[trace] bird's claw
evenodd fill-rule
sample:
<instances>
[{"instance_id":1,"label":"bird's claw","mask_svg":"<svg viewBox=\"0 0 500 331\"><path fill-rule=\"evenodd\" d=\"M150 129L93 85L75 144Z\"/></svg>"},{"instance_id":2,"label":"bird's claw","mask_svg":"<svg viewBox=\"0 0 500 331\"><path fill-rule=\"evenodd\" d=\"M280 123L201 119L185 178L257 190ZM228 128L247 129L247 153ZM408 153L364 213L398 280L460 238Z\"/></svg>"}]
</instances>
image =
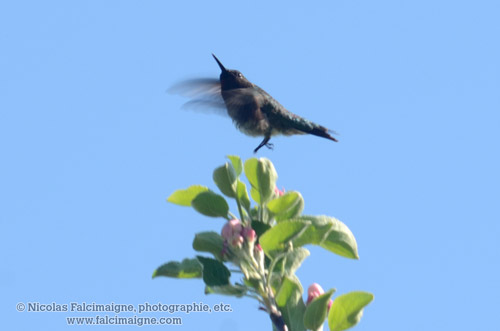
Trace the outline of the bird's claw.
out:
<instances>
[{"instance_id":1,"label":"bird's claw","mask_svg":"<svg viewBox=\"0 0 500 331\"><path fill-rule=\"evenodd\" d=\"M266 136L262 142L258 145L256 149L254 149L254 153L258 153L257 152L261 147L266 146L267 148L272 150L274 146L273 144L268 142L270 140L270 136Z\"/></svg>"}]
</instances>

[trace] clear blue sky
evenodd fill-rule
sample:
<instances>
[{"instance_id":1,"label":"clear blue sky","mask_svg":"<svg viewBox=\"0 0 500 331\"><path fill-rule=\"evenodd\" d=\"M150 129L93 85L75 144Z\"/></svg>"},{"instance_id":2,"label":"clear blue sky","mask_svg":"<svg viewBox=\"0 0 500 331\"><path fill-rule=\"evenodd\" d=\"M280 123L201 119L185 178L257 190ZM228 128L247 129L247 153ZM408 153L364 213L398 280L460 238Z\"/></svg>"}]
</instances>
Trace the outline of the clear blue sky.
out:
<instances>
[{"instance_id":1,"label":"clear blue sky","mask_svg":"<svg viewBox=\"0 0 500 331\"><path fill-rule=\"evenodd\" d=\"M220 230L224 221L202 217L194 211L164 202L174 190L201 183L215 189L211 170L225 162L225 155L236 154L247 160L260 140L239 134L228 118L182 110L183 98L165 93L168 87L184 78L219 76L219 69L211 56L213 51L228 68L238 69L292 111L339 132L339 144L313 136L273 137L274 151L263 149L257 155L270 158L278 169L278 187L300 191L306 201L304 213L333 215L348 225L358 240L360 261L347 260L315 248L298 273L305 287L315 281L340 293L361 289L376 294L356 330L492 330L498 323L500 287L499 147L500 137L500 6L498 1L347 1L296 4L253 1L243 3L204 1L7 1L0 3L0 192L1 322L6 330L67 330L66 313L17 313L17 302L172 303L230 303L234 312L181 315L184 325L175 330L270 330L270 321L252 300L204 295L201 280L150 279L154 269L166 261L195 256L191 243L195 231ZM119 326L115 330L136 330L136 326Z\"/></svg>"}]
</instances>

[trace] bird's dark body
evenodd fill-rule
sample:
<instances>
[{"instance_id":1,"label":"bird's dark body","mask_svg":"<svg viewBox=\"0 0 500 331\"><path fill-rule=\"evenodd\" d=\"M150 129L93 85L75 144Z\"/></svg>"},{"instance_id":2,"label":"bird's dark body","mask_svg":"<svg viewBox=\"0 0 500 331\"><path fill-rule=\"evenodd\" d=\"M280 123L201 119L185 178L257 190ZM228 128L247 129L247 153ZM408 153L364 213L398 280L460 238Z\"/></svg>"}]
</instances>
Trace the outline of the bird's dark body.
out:
<instances>
[{"instance_id":1,"label":"bird's dark body","mask_svg":"<svg viewBox=\"0 0 500 331\"><path fill-rule=\"evenodd\" d=\"M251 136L262 136L265 138L254 151L256 153L262 146L273 147L269 142L271 136L280 134L285 135L306 134L310 134L326 138L334 141L338 141L328 133L331 131L320 125L314 123L290 112L271 96L261 88L247 80L239 71L226 69L217 58L213 55L218 64L221 69L220 82L216 83L210 80L197 80L194 85L205 85L206 87L198 87L199 90L206 89L221 95L228 113L237 127L244 133Z\"/></svg>"}]
</instances>

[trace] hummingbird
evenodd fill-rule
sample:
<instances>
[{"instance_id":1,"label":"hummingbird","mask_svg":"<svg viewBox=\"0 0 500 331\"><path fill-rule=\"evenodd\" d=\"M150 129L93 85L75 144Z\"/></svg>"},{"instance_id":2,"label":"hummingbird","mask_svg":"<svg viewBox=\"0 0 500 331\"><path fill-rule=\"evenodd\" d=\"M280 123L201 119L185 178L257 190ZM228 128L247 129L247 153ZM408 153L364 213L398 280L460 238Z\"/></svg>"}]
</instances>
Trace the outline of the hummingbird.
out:
<instances>
[{"instance_id":1,"label":"hummingbird","mask_svg":"<svg viewBox=\"0 0 500 331\"><path fill-rule=\"evenodd\" d=\"M175 86L170 90L189 96L196 96L196 98L187 103L186 106L208 105L226 109L229 116L233 121L236 127L245 134L251 136L262 136L264 140L254 149L254 153L264 146L273 150L273 144L269 143L271 137L279 134L287 136L291 135L310 134L328 139L336 142L339 141L330 134L334 132L321 125L312 122L289 111L265 91L245 78L241 72L237 70L227 69L213 53L212 55L222 71L218 80L209 78L189 80Z\"/></svg>"}]
</instances>

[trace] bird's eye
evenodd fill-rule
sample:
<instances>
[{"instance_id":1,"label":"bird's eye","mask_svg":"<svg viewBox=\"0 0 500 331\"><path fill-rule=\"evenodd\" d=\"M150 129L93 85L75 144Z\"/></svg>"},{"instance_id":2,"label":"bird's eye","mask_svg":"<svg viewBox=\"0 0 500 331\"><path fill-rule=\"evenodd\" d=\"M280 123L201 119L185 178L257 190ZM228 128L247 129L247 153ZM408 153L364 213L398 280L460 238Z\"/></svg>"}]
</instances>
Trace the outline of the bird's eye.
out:
<instances>
[{"instance_id":1,"label":"bird's eye","mask_svg":"<svg viewBox=\"0 0 500 331\"><path fill-rule=\"evenodd\" d=\"M238 77L241 78L244 76L240 73L238 73Z\"/></svg>"}]
</instances>

